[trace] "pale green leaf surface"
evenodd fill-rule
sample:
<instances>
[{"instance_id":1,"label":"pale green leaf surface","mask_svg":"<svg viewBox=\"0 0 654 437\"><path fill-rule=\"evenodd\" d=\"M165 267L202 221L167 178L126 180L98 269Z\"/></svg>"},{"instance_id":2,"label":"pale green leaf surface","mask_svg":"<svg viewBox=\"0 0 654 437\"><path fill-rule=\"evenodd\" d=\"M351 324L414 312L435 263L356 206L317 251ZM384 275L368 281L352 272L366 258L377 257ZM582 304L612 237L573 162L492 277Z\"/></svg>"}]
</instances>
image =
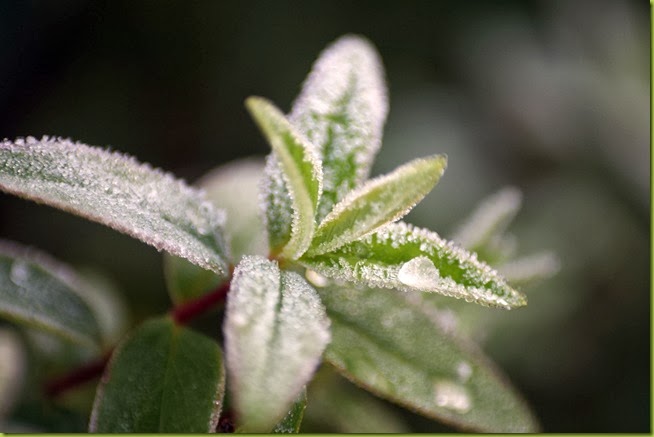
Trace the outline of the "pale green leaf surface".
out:
<instances>
[{"instance_id":1,"label":"pale green leaf surface","mask_svg":"<svg viewBox=\"0 0 654 437\"><path fill-rule=\"evenodd\" d=\"M265 227L268 239L268 243L273 252L279 252L288 242L291 236L294 210L290 196L284 180L284 176L278 160L275 154L273 152L267 156L264 171L264 178L261 187L262 195L264 202L264 209Z\"/></svg>"},{"instance_id":2,"label":"pale green leaf surface","mask_svg":"<svg viewBox=\"0 0 654 437\"><path fill-rule=\"evenodd\" d=\"M545 251L522 257L503 264L497 268L502 275L513 284L528 285L546 279L556 274L560 269L560 262L557 256L553 252Z\"/></svg>"},{"instance_id":3,"label":"pale green leaf surface","mask_svg":"<svg viewBox=\"0 0 654 437\"><path fill-rule=\"evenodd\" d=\"M443 154L428 158L417 159L398 168L391 173L371 180L350 193L338 203L317 228L308 255L313 256L330 252L371 232L384 225L397 220L406 214L433 189L446 168L447 159Z\"/></svg>"},{"instance_id":4,"label":"pale green leaf surface","mask_svg":"<svg viewBox=\"0 0 654 437\"><path fill-rule=\"evenodd\" d=\"M274 433L299 433L307 403L306 390L303 390L297 400L293 404L288 412L280 422L276 425L272 431Z\"/></svg>"},{"instance_id":5,"label":"pale green leaf surface","mask_svg":"<svg viewBox=\"0 0 654 437\"><path fill-rule=\"evenodd\" d=\"M451 242L441 239L436 233L400 222L389 225L374 233L340 248L336 251L310 258L305 256L301 261L303 265L327 277L371 287L393 288L397 290L434 292L484 305L509 309L526 305L526 298L508 285L504 278L489 266L477 259L475 254L462 249Z\"/></svg>"},{"instance_id":6,"label":"pale green leaf surface","mask_svg":"<svg viewBox=\"0 0 654 437\"><path fill-rule=\"evenodd\" d=\"M218 421L224 392L224 372L220 348L214 341L189 329L175 325L170 318L159 318L147 321L135 330L114 352L98 388L89 427L91 432L110 433L153 433L157 432L180 433L213 433Z\"/></svg>"},{"instance_id":7,"label":"pale green leaf surface","mask_svg":"<svg viewBox=\"0 0 654 437\"><path fill-rule=\"evenodd\" d=\"M477 252L485 246L490 243L492 239L500 236L504 232L519 210L522 202L522 194L516 187L505 187L499 191L485 198L457 231L452 239L466 249Z\"/></svg>"},{"instance_id":8,"label":"pale green leaf surface","mask_svg":"<svg viewBox=\"0 0 654 437\"><path fill-rule=\"evenodd\" d=\"M268 101L258 97L251 97L246 100L246 106L269 142L280 164L293 206L293 218L290 238L282 250L282 254L291 259L297 259L306 251L312 239L315 226L315 215L322 190L322 167L313 145L307 142L292 126L281 111Z\"/></svg>"},{"instance_id":9,"label":"pale green leaf surface","mask_svg":"<svg viewBox=\"0 0 654 437\"><path fill-rule=\"evenodd\" d=\"M370 42L359 36L349 35L340 38L324 50L315 63L293 107L289 118L293 125L318 148L323 164L323 193L318 210L317 220L324 218L338 201L367 178L374 157L380 146L383 127L388 110L388 105L382 64L376 51Z\"/></svg>"},{"instance_id":10,"label":"pale green leaf surface","mask_svg":"<svg viewBox=\"0 0 654 437\"><path fill-rule=\"evenodd\" d=\"M439 322L423 312L419 305L413 305L407 295L386 290L354 289L331 287L319 290L332 324L332 340L325 353L325 359L334 365L347 378L382 397L428 416L467 430L487 432L537 432L538 425L525 403L478 349L442 329Z\"/></svg>"},{"instance_id":11,"label":"pale green leaf surface","mask_svg":"<svg viewBox=\"0 0 654 437\"><path fill-rule=\"evenodd\" d=\"M280 271L277 263L258 256L245 256L235 270L228 297L224 328L229 388L232 394L240 429L246 432L269 432L287 412L312 374L329 339L329 322L316 291L296 273Z\"/></svg>"},{"instance_id":12,"label":"pale green leaf surface","mask_svg":"<svg viewBox=\"0 0 654 437\"><path fill-rule=\"evenodd\" d=\"M137 162L134 158L63 139L44 137L41 141L31 138L0 142L0 190L4 191L64 210L118 230L157 248L187 259L193 263L222 275L227 274L228 254L223 237L224 214L215 208L197 191L169 174Z\"/></svg>"},{"instance_id":13,"label":"pale green leaf surface","mask_svg":"<svg viewBox=\"0 0 654 437\"><path fill-rule=\"evenodd\" d=\"M91 308L82 297L84 284L70 268L39 252L8 242L0 242L0 316L30 327L42 329L74 342L93 347L97 347L101 339L100 328Z\"/></svg>"}]
</instances>

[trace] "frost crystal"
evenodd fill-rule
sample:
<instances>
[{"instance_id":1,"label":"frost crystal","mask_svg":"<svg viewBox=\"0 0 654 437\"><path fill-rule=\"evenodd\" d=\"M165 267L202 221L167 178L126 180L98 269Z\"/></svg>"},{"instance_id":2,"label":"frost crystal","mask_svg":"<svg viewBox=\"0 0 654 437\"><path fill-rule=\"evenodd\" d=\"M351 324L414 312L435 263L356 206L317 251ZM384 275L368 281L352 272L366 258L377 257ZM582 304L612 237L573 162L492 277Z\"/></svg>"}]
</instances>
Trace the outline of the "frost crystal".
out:
<instances>
[{"instance_id":1,"label":"frost crystal","mask_svg":"<svg viewBox=\"0 0 654 437\"><path fill-rule=\"evenodd\" d=\"M171 175L138 162L134 158L115 152L110 152L65 139L44 137L40 140L29 137L12 142L7 140L0 142L0 189L38 202L53 206L103 224L147 243L160 250L165 250L221 275L226 274L228 253L223 236L224 213L211 205L202 194Z\"/></svg>"}]
</instances>

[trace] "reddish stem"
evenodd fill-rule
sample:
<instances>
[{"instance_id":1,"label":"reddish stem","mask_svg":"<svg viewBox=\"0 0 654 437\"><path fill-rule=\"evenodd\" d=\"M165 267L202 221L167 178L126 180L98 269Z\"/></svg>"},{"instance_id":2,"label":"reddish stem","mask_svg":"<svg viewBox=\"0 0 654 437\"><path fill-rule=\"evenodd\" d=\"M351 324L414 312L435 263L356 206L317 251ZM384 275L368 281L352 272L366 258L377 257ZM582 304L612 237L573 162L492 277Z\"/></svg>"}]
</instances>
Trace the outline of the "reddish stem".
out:
<instances>
[{"instance_id":1,"label":"reddish stem","mask_svg":"<svg viewBox=\"0 0 654 437\"><path fill-rule=\"evenodd\" d=\"M111 351L102 357L92 362L86 364L61 377L48 382L45 387L45 392L48 397L55 397L73 387L77 386L101 376L111 355Z\"/></svg>"},{"instance_id":2,"label":"reddish stem","mask_svg":"<svg viewBox=\"0 0 654 437\"><path fill-rule=\"evenodd\" d=\"M196 299L176 307L171 311L171 315L174 321L178 324L185 324L190 320L207 311L213 307L217 303L224 301L229 290L230 286L230 282L226 282L213 291Z\"/></svg>"},{"instance_id":3,"label":"reddish stem","mask_svg":"<svg viewBox=\"0 0 654 437\"><path fill-rule=\"evenodd\" d=\"M111 351L102 357L89 363L85 364L58 378L46 383L45 388L45 392L48 397L55 397L70 389L101 376L108 362L111 355ZM196 299L175 308L171 311L171 316L176 324L185 324L192 319L209 310L216 304L225 300L230 287L230 281L227 281L211 292Z\"/></svg>"}]
</instances>

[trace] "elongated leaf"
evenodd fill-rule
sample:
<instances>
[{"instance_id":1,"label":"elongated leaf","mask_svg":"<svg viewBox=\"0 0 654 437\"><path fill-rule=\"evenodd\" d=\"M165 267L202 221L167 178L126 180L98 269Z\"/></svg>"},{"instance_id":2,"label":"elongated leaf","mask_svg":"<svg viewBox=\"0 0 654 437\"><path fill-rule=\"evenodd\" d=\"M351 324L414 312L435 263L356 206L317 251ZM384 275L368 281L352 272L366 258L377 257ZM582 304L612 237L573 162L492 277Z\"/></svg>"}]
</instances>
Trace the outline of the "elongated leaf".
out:
<instances>
[{"instance_id":1,"label":"elongated leaf","mask_svg":"<svg viewBox=\"0 0 654 437\"><path fill-rule=\"evenodd\" d=\"M157 432L180 433L212 433L218 422L224 391L224 372L220 348L213 340L180 326L176 326L169 317L147 321L115 350L98 388L89 427L91 432L112 433L152 433Z\"/></svg>"},{"instance_id":2,"label":"elongated leaf","mask_svg":"<svg viewBox=\"0 0 654 437\"><path fill-rule=\"evenodd\" d=\"M557 273L560 268L560 262L554 253L545 251L522 257L499 266L498 269L505 277L513 283L522 284L531 284L550 277Z\"/></svg>"},{"instance_id":3,"label":"elongated leaf","mask_svg":"<svg viewBox=\"0 0 654 437\"><path fill-rule=\"evenodd\" d=\"M304 253L310 244L315 226L315 214L322 191L322 168L313 146L299 135L285 117L276 107L266 100L258 97L251 97L246 100L246 105L251 114L270 143L276 156L279 161L290 196L294 212L290 239L282 251L282 255L295 260Z\"/></svg>"},{"instance_id":4,"label":"elongated leaf","mask_svg":"<svg viewBox=\"0 0 654 437\"><path fill-rule=\"evenodd\" d=\"M307 267L325 276L372 287L394 288L400 290L433 292L478 303L484 305L509 309L526 305L526 298L508 285L500 275L485 263L478 261L474 253L467 252L454 244L440 238L436 233L403 223L391 224L379 231L330 253L309 258L305 257L300 261Z\"/></svg>"},{"instance_id":5,"label":"elongated leaf","mask_svg":"<svg viewBox=\"0 0 654 437\"><path fill-rule=\"evenodd\" d=\"M246 256L236 268L229 293L224 328L228 378L241 430L245 432L269 432L290 408L300 392L311 376L329 339L329 322L315 290L298 275L291 272L282 272L275 262L256 256Z\"/></svg>"},{"instance_id":6,"label":"elongated leaf","mask_svg":"<svg viewBox=\"0 0 654 437\"><path fill-rule=\"evenodd\" d=\"M307 405L307 401L306 390L303 390L297 400L295 401L286 415L274 428L272 432L275 433L299 433L303 418L305 409Z\"/></svg>"},{"instance_id":7,"label":"elongated leaf","mask_svg":"<svg viewBox=\"0 0 654 437\"><path fill-rule=\"evenodd\" d=\"M400 294L385 290L358 290L332 287L319 290L332 322L332 341L325 353L325 359L334 365L347 378L384 398L398 403L422 414L468 430L487 432L537 432L537 425L529 409L480 351L443 330L440 323L421 311L420 305L411 303L410 294Z\"/></svg>"},{"instance_id":8,"label":"elongated leaf","mask_svg":"<svg viewBox=\"0 0 654 437\"><path fill-rule=\"evenodd\" d=\"M308 256L314 256L332 251L373 231L379 227L401 218L430 191L438 181L446 168L447 160L445 156L439 155L434 157L415 160L398 168L390 174L371 180L358 189L353 191L337 204L317 229Z\"/></svg>"},{"instance_id":9,"label":"elongated leaf","mask_svg":"<svg viewBox=\"0 0 654 437\"><path fill-rule=\"evenodd\" d=\"M318 147L322 159L324 176L323 193L318 210L317 221L325 217L336 203L368 177L373 158L380 146L383 127L388 110L388 105L381 61L374 47L363 37L348 35L337 40L320 55L294 104L289 118L295 127L308 138L310 142Z\"/></svg>"},{"instance_id":10,"label":"elongated leaf","mask_svg":"<svg viewBox=\"0 0 654 437\"><path fill-rule=\"evenodd\" d=\"M139 163L133 158L62 139L44 137L41 141L31 138L0 142L0 190L11 193L70 212L127 234L157 248L187 259L195 264L225 276L228 270L227 251L222 233L224 214L213 207L200 193L168 174Z\"/></svg>"},{"instance_id":11,"label":"elongated leaf","mask_svg":"<svg viewBox=\"0 0 654 437\"><path fill-rule=\"evenodd\" d=\"M8 242L0 242L0 316L7 318L24 325L45 330L64 338L88 346L96 347L100 341L100 329L91 309L81 296L83 284L71 269L42 253Z\"/></svg>"}]
</instances>

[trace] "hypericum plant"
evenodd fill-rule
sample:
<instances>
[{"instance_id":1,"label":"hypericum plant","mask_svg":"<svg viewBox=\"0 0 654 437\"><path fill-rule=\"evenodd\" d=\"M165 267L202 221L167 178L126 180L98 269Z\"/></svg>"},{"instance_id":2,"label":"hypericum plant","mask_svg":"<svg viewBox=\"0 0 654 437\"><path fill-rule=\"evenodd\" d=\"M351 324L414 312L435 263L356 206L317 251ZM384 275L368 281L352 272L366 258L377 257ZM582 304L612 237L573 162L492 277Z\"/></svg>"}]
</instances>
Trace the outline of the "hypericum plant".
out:
<instances>
[{"instance_id":1,"label":"hypericum plant","mask_svg":"<svg viewBox=\"0 0 654 437\"><path fill-rule=\"evenodd\" d=\"M368 180L371 163L379 147L388 106L381 64L372 46L360 37L346 35L322 53L288 117L264 98L250 97L245 104L272 148L265 165L252 161L216 171L199 182L207 194L130 157L58 138L26 139L0 142L0 188L7 192L74 213L127 234L174 256L165 257L166 279L174 307L169 313L143 322L113 347L110 315L98 310L97 299L90 299L90 285L69 268L38 253L7 242L0 244L0 314L13 322L50 333L110 355L95 395L89 429L98 432L213 432L222 414L233 419L239 432L298 432L307 401L305 389L322 359L355 384L414 411L464 429L493 432L534 431L538 428L530 410L477 348L454 330L429 296L440 294L492 307L508 309L525 305L527 299L478 256L428 230L398 221L435 186L447 166L444 154L414 160L383 176ZM460 231L460 241L479 250L495 247L515 201L497 211L481 212ZM211 337L185 326L188 321L225 301L223 326ZM46 386L52 396L75 384L74 374ZM262 227L254 190L261 173Z\"/></svg>"}]
</instances>

